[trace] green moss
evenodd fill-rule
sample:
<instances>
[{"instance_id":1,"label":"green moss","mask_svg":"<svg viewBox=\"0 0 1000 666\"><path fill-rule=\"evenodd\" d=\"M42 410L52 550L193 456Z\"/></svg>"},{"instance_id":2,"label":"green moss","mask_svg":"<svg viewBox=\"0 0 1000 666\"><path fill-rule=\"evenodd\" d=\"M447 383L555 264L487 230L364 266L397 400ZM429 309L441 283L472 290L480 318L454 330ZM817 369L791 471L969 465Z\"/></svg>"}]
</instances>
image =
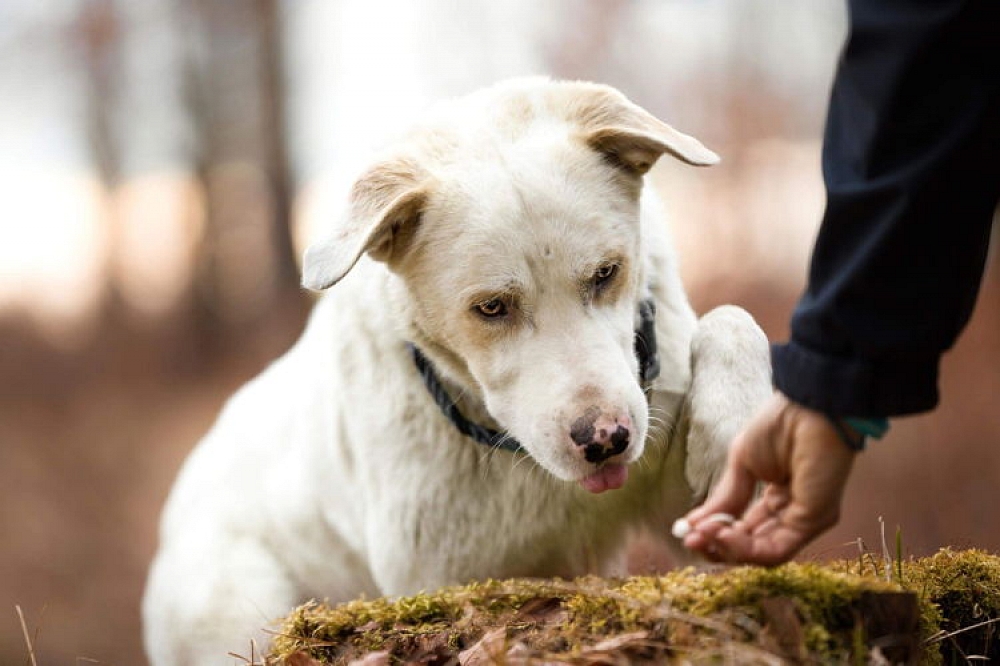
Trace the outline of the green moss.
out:
<instances>
[{"instance_id":1,"label":"green moss","mask_svg":"<svg viewBox=\"0 0 1000 666\"><path fill-rule=\"evenodd\" d=\"M801 649L799 657L823 663L866 663L869 649L862 620L866 595L911 590L917 594L920 606L919 639L929 644L924 663L951 663L962 655L980 654L998 658L997 623L941 638L948 633L1000 617L1000 558L978 551L943 551L927 559L890 562L898 584L872 574L873 569L884 571L884 563L865 563L865 575L858 575L858 561L794 564L770 569L743 567L708 573L688 569L659 576L611 580L589 577L572 581L550 580L489 581L391 600L356 601L333 607L314 603L298 608L286 621L273 647L276 662L301 650L323 663L343 663L375 650L387 650L399 661L436 655L445 661L478 641L491 629L505 627L505 640L541 660L581 660L602 641L612 637L641 636L642 640L617 642L614 649L638 658L665 661L675 655L732 656L734 650L746 650L749 656ZM769 629L768 600L783 600L785 612L793 613L797 634L774 637Z\"/></svg>"},{"instance_id":2,"label":"green moss","mask_svg":"<svg viewBox=\"0 0 1000 666\"><path fill-rule=\"evenodd\" d=\"M730 570L726 574L705 579L700 589L692 590L690 594L691 610L701 615L713 615L729 609L740 609L757 622L764 621L759 609L761 600L769 598L786 598L795 600L795 606L802 618L806 647L810 653L824 658L835 656L841 657L849 653L854 642L853 636L856 622L855 609L863 593L867 591L894 591L899 589L880 581L832 571L817 564L790 564L780 568L768 569L746 567Z\"/></svg>"},{"instance_id":3,"label":"green moss","mask_svg":"<svg viewBox=\"0 0 1000 666\"><path fill-rule=\"evenodd\" d=\"M1000 558L979 550L956 551L945 549L930 557L906 562L904 566L904 585L918 594L927 607L925 632L932 644L940 646L945 663L966 663L966 656L979 655L987 657L992 661L1000 660L1000 563Z\"/></svg>"}]
</instances>

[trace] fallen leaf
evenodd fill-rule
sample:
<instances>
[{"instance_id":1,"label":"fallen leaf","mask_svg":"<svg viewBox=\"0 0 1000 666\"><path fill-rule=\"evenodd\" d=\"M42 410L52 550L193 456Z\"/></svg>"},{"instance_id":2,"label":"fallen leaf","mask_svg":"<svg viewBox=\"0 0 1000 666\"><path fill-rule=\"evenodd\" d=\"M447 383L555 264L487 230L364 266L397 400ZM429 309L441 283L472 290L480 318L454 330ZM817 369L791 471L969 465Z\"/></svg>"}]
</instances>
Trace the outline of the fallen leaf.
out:
<instances>
[{"instance_id":1,"label":"fallen leaf","mask_svg":"<svg viewBox=\"0 0 1000 666\"><path fill-rule=\"evenodd\" d=\"M404 656L407 664L419 664L432 665L454 663L454 650L449 644L449 637L447 633L435 633L418 637L414 651Z\"/></svg>"},{"instance_id":2,"label":"fallen leaf","mask_svg":"<svg viewBox=\"0 0 1000 666\"><path fill-rule=\"evenodd\" d=\"M359 634L366 633L371 631L375 631L381 628L382 624L374 620L354 628L353 632Z\"/></svg>"},{"instance_id":3,"label":"fallen leaf","mask_svg":"<svg viewBox=\"0 0 1000 666\"><path fill-rule=\"evenodd\" d=\"M284 666L322 666L320 662L311 657L307 652L299 651L286 656L284 660Z\"/></svg>"},{"instance_id":4,"label":"fallen leaf","mask_svg":"<svg viewBox=\"0 0 1000 666\"><path fill-rule=\"evenodd\" d=\"M764 618L764 628L761 634L761 639L766 648L791 659L801 661L806 659L807 655L805 644L805 637L799 612L795 600L785 597L771 597L761 599L760 605Z\"/></svg>"},{"instance_id":5,"label":"fallen leaf","mask_svg":"<svg viewBox=\"0 0 1000 666\"><path fill-rule=\"evenodd\" d=\"M566 620L567 614L563 607L563 600L557 597L539 597L530 600L523 604L515 616L517 620L538 623L558 624Z\"/></svg>"},{"instance_id":6,"label":"fallen leaf","mask_svg":"<svg viewBox=\"0 0 1000 666\"><path fill-rule=\"evenodd\" d=\"M637 643L645 643L648 638L649 632L645 631L637 631L610 637L595 644L584 650L586 652L605 652L623 649Z\"/></svg>"},{"instance_id":7,"label":"fallen leaf","mask_svg":"<svg viewBox=\"0 0 1000 666\"><path fill-rule=\"evenodd\" d=\"M360 659L353 660L349 662L349 666L388 666L390 663L390 653L387 651L379 651L375 652L371 652ZM313 662L318 665L319 662ZM312 666L311 664L303 666Z\"/></svg>"},{"instance_id":8,"label":"fallen leaf","mask_svg":"<svg viewBox=\"0 0 1000 666\"><path fill-rule=\"evenodd\" d=\"M541 666L546 662L539 662L530 648L525 643L518 641L507 650L503 664L506 666L526 666L530 664L534 666Z\"/></svg>"},{"instance_id":9,"label":"fallen leaf","mask_svg":"<svg viewBox=\"0 0 1000 666\"><path fill-rule=\"evenodd\" d=\"M486 633L481 639L459 654L459 663L463 666L487 666L504 663L504 655L506 640L506 630L502 627Z\"/></svg>"}]
</instances>

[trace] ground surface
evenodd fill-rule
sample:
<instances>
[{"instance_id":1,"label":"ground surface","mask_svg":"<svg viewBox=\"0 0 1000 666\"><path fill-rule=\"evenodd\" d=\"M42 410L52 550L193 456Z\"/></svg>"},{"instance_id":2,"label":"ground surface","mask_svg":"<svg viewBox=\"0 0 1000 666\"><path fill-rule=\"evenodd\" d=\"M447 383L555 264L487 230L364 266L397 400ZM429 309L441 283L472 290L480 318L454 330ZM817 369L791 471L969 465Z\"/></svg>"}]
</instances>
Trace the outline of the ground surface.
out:
<instances>
[{"instance_id":1,"label":"ground surface","mask_svg":"<svg viewBox=\"0 0 1000 666\"><path fill-rule=\"evenodd\" d=\"M1000 558L983 552L943 550L931 557L910 560L866 554L855 560L824 564L792 564L773 569L737 568L709 572L679 571L663 576L608 579L493 581L395 600L357 601L334 607L313 603L296 610L280 630L267 663L312 666L320 664L518 664L559 663L594 664L671 663L963 663L1000 658Z\"/></svg>"}]
</instances>

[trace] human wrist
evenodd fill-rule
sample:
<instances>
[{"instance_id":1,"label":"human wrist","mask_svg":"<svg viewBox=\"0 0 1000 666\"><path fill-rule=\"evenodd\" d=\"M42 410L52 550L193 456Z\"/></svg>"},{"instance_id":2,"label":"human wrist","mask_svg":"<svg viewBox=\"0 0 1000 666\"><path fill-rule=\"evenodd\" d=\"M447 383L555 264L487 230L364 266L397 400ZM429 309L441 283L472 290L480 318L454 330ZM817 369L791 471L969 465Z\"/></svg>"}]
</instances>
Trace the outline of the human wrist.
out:
<instances>
[{"instance_id":1,"label":"human wrist","mask_svg":"<svg viewBox=\"0 0 1000 666\"><path fill-rule=\"evenodd\" d=\"M868 438L880 439L889 431L889 420L884 417L871 418L861 417L846 417L827 414L828 419L834 427L844 444L854 451L859 452L865 449Z\"/></svg>"}]
</instances>

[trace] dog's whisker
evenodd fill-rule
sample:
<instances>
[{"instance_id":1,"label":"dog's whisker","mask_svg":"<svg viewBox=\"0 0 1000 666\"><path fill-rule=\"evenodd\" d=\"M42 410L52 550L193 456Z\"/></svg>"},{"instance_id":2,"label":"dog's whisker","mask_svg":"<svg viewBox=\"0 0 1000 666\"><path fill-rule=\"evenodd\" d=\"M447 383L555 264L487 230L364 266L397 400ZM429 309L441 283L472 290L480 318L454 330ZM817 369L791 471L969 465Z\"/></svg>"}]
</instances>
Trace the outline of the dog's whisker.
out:
<instances>
[{"instance_id":1,"label":"dog's whisker","mask_svg":"<svg viewBox=\"0 0 1000 666\"><path fill-rule=\"evenodd\" d=\"M673 415L669 413L664 409L660 408L650 408L648 419L652 420L667 421L673 421Z\"/></svg>"},{"instance_id":2,"label":"dog's whisker","mask_svg":"<svg viewBox=\"0 0 1000 666\"><path fill-rule=\"evenodd\" d=\"M675 426L675 422L671 415L667 415L663 418L654 415L650 415L649 420L651 424L661 429L661 434L668 435L673 432Z\"/></svg>"},{"instance_id":3,"label":"dog's whisker","mask_svg":"<svg viewBox=\"0 0 1000 666\"><path fill-rule=\"evenodd\" d=\"M653 427L664 429L670 429L673 425L672 421L664 419L656 419L651 421Z\"/></svg>"},{"instance_id":4,"label":"dog's whisker","mask_svg":"<svg viewBox=\"0 0 1000 666\"><path fill-rule=\"evenodd\" d=\"M660 420L650 420L650 429L655 428L666 428L670 426L667 422Z\"/></svg>"},{"instance_id":5,"label":"dog's whisker","mask_svg":"<svg viewBox=\"0 0 1000 666\"><path fill-rule=\"evenodd\" d=\"M485 449L479 453L478 459L480 476L481 481L486 482L488 479L490 465L493 463L493 453L495 449L493 446Z\"/></svg>"},{"instance_id":6,"label":"dog's whisker","mask_svg":"<svg viewBox=\"0 0 1000 666\"><path fill-rule=\"evenodd\" d=\"M525 452L519 456L515 454L511 467L512 472L525 461L531 458L530 454Z\"/></svg>"}]
</instances>

